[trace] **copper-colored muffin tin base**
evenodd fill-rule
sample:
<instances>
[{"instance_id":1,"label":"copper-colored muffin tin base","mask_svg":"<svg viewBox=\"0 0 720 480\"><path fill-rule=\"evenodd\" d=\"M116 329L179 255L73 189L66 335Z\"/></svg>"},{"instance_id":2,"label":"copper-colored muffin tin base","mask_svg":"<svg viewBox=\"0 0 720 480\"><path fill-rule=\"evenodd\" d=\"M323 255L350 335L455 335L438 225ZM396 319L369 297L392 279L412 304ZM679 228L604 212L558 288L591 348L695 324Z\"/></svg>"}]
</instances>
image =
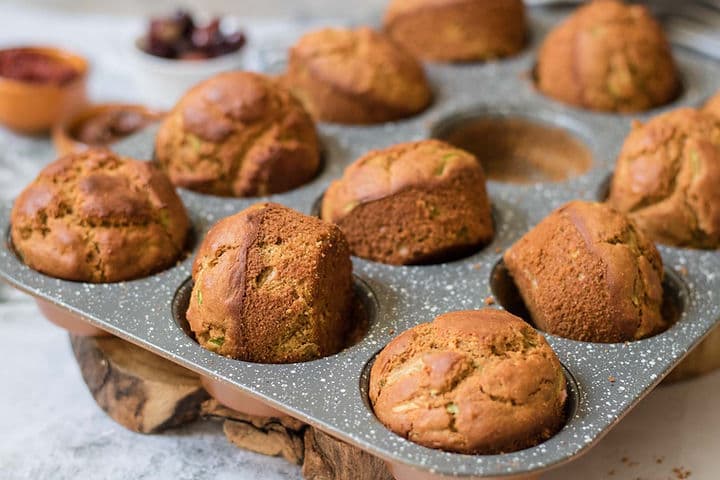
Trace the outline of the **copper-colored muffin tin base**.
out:
<instances>
[{"instance_id":1,"label":"copper-colored muffin tin base","mask_svg":"<svg viewBox=\"0 0 720 480\"><path fill-rule=\"evenodd\" d=\"M454 476L441 475L420 470L402 464L390 462L386 462L388 469L396 480L457 480L458 477ZM463 480L539 480L539 475L530 474L530 475L509 476L497 477L462 477Z\"/></svg>"},{"instance_id":2,"label":"copper-colored muffin tin base","mask_svg":"<svg viewBox=\"0 0 720 480\"><path fill-rule=\"evenodd\" d=\"M265 403L243 392L237 388L224 382L203 375L201 378L201 383L207 392L222 405L244 414L266 417L278 417L285 416L285 414L269 406Z\"/></svg>"},{"instance_id":3,"label":"copper-colored muffin tin base","mask_svg":"<svg viewBox=\"0 0 720 480\"><path fill-rule=\"evenodd\" d=\"M38 307L41 312L49 321L57 326L66 330L70 333L81 336L109 336L109 333L88 323L80 316L71 312L67 309L61 308L52 303L42 299L36 298L35 300Z\"/></svg>"}]
</instances>

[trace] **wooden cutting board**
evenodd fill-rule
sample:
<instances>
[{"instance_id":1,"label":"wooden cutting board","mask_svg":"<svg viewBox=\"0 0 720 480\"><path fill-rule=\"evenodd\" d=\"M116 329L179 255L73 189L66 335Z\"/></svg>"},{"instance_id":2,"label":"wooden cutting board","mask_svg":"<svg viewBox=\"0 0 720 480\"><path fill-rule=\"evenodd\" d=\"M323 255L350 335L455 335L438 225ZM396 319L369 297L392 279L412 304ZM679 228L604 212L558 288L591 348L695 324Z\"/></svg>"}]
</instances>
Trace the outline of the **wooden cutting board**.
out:
<instances>
[{"instance_id":1,"label":"wooden cutting board","mask_svg":"<svg viewBox=\"0 0 720 480\"><path fill-rule=\"evenodd\" d=\"M249 416L224 407L211 398L200 385L199 379L194 373L116 337L83 337L71 335L71 344L84 380L98 405L114 420L132 431L151 434L196 421L221 421L226 438L238 447L270 456L280 456L293 463L301 465L304 478L311 480L393 480L383 461L290 417L273 418Z\"/></svg>"}]
</instances>

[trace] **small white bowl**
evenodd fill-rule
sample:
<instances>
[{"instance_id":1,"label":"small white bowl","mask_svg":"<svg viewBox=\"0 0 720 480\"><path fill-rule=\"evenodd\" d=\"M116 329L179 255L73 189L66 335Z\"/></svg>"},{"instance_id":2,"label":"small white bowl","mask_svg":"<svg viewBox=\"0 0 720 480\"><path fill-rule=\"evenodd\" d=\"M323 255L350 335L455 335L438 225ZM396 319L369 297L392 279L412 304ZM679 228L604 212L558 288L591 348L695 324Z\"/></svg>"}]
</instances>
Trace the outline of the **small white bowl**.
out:
<instances>
[{"instance_id":1,"label":"small white bowl","mask_svg":"<svg viewBox=\"0 0 720 480\"><path fill-rule=\"evenodd\" d=\"M139 37L133 45L135 69L134 77L144 103L157 108L168 109L172 107L188 89L203 80L221 72L243 69L246 45L234 52L203 60L185 60L169 59L152 55L143 51L140 47L143 37Z\"/></svg>"}]
</instances>

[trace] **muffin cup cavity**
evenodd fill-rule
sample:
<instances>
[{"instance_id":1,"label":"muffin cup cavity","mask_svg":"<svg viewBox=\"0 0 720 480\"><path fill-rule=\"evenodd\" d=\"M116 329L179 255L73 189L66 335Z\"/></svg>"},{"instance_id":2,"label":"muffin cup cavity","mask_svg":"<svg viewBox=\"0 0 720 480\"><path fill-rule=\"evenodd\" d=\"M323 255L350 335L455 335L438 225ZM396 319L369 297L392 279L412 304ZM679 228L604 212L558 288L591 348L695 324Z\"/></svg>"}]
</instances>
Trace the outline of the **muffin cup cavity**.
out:
<instances>
[{"instance_id":1,"label":"muffin cup cavity","mask_svg":"<svg viewBox=\"0 0 720 480\"><path fill-rule=\"evenodd\" d=\"M556 125L543 119L538 119L518 114L497 113L477 110L457 114L441 120L431 129L431 136L473 153L481 163L488 179L504 183L521 184L548 182L560 182L584 174L593 166L593 156L590 150L578 137L575 133L562 126Z\"/></svg>"},{"instance_id":2,"label":"muffin cup cavity","mask_svg":"<svg viewBox=\"0 0 720 480\"><path fill-rule=\"evenodd\" d=\"M604 202L608 199L610 192L611 185L613 180L613 172L604 177L598 186L596 190L596 194L595 196L596 200L600 202Z\"/></svg>"},{"instance_id":3,"label":"muffin cup cavity","mask_svg":"<svg viewBox=\"0 0 720 480\"><path fill-rule=\"evenodd\" d=\"M310 211L310 215L316 217L321 218L322 205L325 194L324 190L312 203Z\"/></svg>"},{"instance_id":4,"label":"muffin cup cavity","mask_svg":"<svg viewBox=\"0 0 720 480\"><path fill-rule=\"evenodd\" d=\"M528 323L536 327L513 279L503 259L500 259L493 267L489 283L495 300L507 311L523 319ZM662 285L663 289L662 315L667 323L666 330L672 327L681 317L688 299L688 291L684 282L680 279L679 275L669 268L665 268ZM665 332L660 332L655 335L661 335Z\"/></svg>"},{"instance_id":5,"label":"muffin cup cavity","mask_svg":"<svg viewBox=\"0 0 720 480\"><path fill-rule=\"evenodd\" d=\"M376 296L365 281L353 274L353 299L351 311L353 327L347 332L343 346L343 350L360 342L368 332L371 325L375 322L378 309ZM173 318L178 327L190 338L197 342L194 334L190 328L186 315L190 300L194 283L190 276L178 287L171 304L171 309Z\"/></svg>"}]
</instances>

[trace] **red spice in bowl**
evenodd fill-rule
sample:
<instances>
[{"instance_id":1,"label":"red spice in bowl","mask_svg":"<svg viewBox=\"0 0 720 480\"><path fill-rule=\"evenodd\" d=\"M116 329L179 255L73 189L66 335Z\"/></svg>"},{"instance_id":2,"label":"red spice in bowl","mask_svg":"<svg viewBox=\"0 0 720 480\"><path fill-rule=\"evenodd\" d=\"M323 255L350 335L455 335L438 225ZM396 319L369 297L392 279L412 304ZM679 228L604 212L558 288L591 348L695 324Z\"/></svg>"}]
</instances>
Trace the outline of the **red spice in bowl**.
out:
<instances>
[{"instance_id":1,"label":"red spice in bowl","mask_svg":"<svg viewBox=\"0 0 720 480\"><path fill-rule=\"evenodd\" d=\"M20 133L39 133L47 130L73 115L87 103L86 89L88 69L87 61L82 57L67 51L52 47L30 46L0 49L0 124Z\"/></svg>"},{"instance_id":2,"label":"red spice in bowl","mask_svg":"<svg viewBox=\"0 0 720 480\"><path fill-rule=\"evenodd\" d=\"M63 85L68 84L78 77L80 73L73 66L59 58L38 51L21 48L0 51L0 76L9 79L27 83Z\"/></svg>"}]
</instances>

